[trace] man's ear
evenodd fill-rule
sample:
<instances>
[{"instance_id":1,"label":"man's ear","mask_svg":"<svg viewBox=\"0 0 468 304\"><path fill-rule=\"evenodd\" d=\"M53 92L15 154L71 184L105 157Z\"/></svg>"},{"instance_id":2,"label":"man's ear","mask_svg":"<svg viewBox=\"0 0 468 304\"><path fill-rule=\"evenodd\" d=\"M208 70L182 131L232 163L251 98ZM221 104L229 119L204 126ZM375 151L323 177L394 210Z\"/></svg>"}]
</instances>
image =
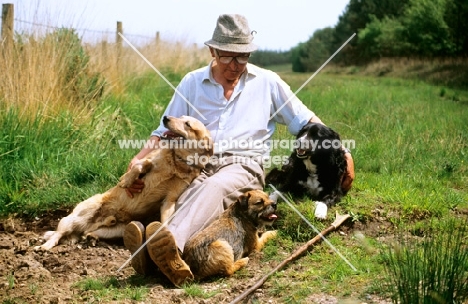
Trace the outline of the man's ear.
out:
<instances>
[{"instance_id":1,"label":"man's ear","mask_svg":"<svg viewBox=\"0 0 468 304\"><path fill-rule=\"evenodd\" d=\"M209 47L210 52L212 57L214 58L215 56L215 52L213 48L211 47Z\"/></svg>"}]
</instances>

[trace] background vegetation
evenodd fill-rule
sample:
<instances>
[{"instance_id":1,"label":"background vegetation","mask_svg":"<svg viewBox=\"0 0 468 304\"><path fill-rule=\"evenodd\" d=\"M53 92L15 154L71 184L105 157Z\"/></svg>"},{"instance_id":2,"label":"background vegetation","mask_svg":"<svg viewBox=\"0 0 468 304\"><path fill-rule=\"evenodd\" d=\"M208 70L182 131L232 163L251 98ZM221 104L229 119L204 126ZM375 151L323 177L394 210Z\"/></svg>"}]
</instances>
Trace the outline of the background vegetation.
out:
<instances>
[{"instance_id":1,"label":"background vegetation","mask_svg":"<svg viewBox=\"0 0 468 304\"><path fill-rule=\"evenodd\" d=\"M387 77L392 73L376 65L341 68L347 74L321 73L299 93L299 98L345 139L353 139L357 143L353 152L356 168L356 180L350 194L334 209L352 214L352 221L338 234L331 235L330 240L359 271L354 271L325 245L320 246L284 271L277 273L268 283L265 291L285 302L306 302L310 294L321 293L365 299L375 294L398 302L425 303L461 303L467 299L468 266L466 229L468 210L468 91L447 86L434 85L418 80ZM161 114L174 92L130 48L124 48L120 51L110 44L83 45L72 29L57 29L41 37L19 35L14 48L0 54L0 217L18 216L25 217L39 216L53 209L70 209L78 202L115 184L137 149L119 149L118 139L145 139L158 124ZM289 53L260 52L251 58L267 65L284 62L288 56L307 72L313 64L313 58L324 57L340 35L359 28L359 36L340 58L340 62L360 62L359 54L376 54L358 41L377 38L378 28L389 30L388 24L415 20L420 7L427 7L431 1L383 2L373 6L370 0L352 1L336 27L315 32L309 42L300 45ZM141 46L140 51L176 85L185 72L209 62L209 52L179 43L160 41ZM280 229L280 237L266 248L264 262L274 263L288 255L298 244L311 238L315 233L282 203L276 228ZM319 229L333 221L318 222L313 219L313 203L304 198L295 198L302 213ZM280 74L295 91L311 74L286 72ZM458 47L465 40L463 33L445 55L466 55ZM442 15L448 14L451 2L463 12L464 2L440 1L446 8ZM275 136L282 139L292 137L280 125ZM367 74L386 77L356 76L356 68ZM277 150L274 155L288 155L291 151ZM187 287L186 293L203 287ZM451 78L448 74L441 73L440 78ZM246 275L243 271L236 274L240 278ZM414 70L422 70L415 61ZM323 43L314 47L312 41ZM386 8L394 13L383 13Z\"/></svg>"},{"instance_id":2,"label":"background vegetation","mask_svg":"<svg viewBox=\"0 0 468 304\"><path fill-rule=\"evenodd\" d=\"M411 75L417 74L419 78L423 77L436 83L468 88L468 30L468 2L463 0L351 0L335 26L316 30L307 41L300 43L283 55L290 56L293 72L314 72L346 41L355 33L357 34L338 55L334 58L333 62L342 66L360 66L353 71L357 72L368 64L378 62L384 59L385 66L378 72L384 74L394 71L396 66L402 61L410 61L412 66L429 66L418 72L413 69ZM277 52L272 52L272 59L278 56ZM405 76L406 69L398 76Z\"/></svg>"}]
</instances>

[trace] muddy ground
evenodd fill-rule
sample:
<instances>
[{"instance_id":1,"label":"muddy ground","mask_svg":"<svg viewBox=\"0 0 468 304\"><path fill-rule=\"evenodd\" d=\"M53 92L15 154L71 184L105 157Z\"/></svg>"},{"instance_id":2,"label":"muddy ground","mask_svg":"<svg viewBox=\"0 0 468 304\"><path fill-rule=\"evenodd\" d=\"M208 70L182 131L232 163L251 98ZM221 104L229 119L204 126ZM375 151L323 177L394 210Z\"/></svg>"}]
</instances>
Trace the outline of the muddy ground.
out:
<instances>
[{"instance_id":1,"label":"muddy ground","mask_svg":"<svg viewBox=\"0 0 468 304\"><path fill-rule=\"evenodd\" d=\"M0 298L3 303L196 303L229 303L261 278L266 268L271 269L276 265L267 265L260 263L262 252L253 255L241 278L235 276L227 279L200 283L205 293L218 292L214 295L206 298L187 295L184 290L176 288L160 274L150 277L142 277L136 274L130 265L117 272L130 256L130 252L125 249L121 240L109 241L99 241L96 245L83 242L73 245L59 245L48 252L34 251L34 246L42 243L40 239L45 231L55 229L59 219L68 214L66 209L30 221L14 218L0 220ZM322 294L317 294L309 297L305 303L319 303L323 304L342 303L384 303L370 297L365 300L344 300ZM268 287L268 281L243 303L281 303L281 294L276 298L263 291ZM86 285L93 278L101 282L107 282L109 287L97 293L98 288ZM146 292L142 295L138 293L138 287Z\"/></svg>"}]
</instances>

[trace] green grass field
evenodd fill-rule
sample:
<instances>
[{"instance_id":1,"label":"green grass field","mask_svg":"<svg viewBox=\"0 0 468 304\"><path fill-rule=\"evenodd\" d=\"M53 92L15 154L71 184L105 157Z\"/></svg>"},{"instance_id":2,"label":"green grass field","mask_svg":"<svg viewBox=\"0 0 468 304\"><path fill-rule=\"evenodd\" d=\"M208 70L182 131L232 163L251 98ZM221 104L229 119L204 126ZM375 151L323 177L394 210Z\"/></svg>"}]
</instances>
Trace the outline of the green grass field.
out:
<instances>
[{"instance_id":1,"label":"green grass field","mask_svg":"<svg viewBox=\"0 0 468 304\"><path fill-rule=\"evenodd\" d=\"M340 133L342 139L354 140L355 147L352 151L355 163L356 177L352 190L335 209L352 214L352 220L342 232L330 235L329 240L359 271L354 271L324 243L286 270L275 274L268 282L269 289L264 291L280 295L285 302L296 303L306 299L308 295L321 292L342 297L364 297L368 294L385 295L388 278L384 267L385 255L397 239L398 232L417 240L447 231L453 234L458 230L445 223L465 224L468 213L468 92L430 85L416 80L329 75L323 73L316 76L297 96L326 123ZM119 96L108 96L81 116L63 112L55 117L43 117L38 114L35 119L26 120L0 104L0 216L36 216L48 210L72 206L95 193L104 191L115 184L138 149L119 149L118 139L145 139L158 124L162 111L174 92L153 74L131 80L125 93ZM281 236L265 248L265 260L270 261L281 261L300 243L311 238L316 234L283 203L279 209L280 219L276 224ZM291 85L294 92L310 75L281 72L281 76ZM318 222L313 219L313 204L305 201L297 207L320 229L333 221ZM275 138L292 138L283 126L279 126ZM466 256L462 263L466 279L468 260ZM465 235L461 240L461 249L466 250L467 240ZM277 150L274 155L289 155L290 151ZM171 81L176 84L180 76L175 75Z\"/></svg>"}]
</instances>

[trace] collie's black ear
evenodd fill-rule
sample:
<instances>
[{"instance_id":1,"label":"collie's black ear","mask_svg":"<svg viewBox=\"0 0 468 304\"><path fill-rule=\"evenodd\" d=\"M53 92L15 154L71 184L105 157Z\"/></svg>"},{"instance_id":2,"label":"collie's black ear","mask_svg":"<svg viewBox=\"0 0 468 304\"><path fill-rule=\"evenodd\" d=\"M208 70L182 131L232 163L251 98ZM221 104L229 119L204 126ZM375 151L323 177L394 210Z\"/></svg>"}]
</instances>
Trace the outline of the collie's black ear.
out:
<instances>
[{"instance_id":1,"label":"collie's black ear","mask_svg":"<svg viewBox=\"0 0 468 304\"><path fill-rule=\"evenodd\" d=\"M248 207L248 203L251 196L251 194L247 192L247 193L242 194L238 199L238 201L240 205L242 208L246 208Z\"/></svg>"}]
</instances>

